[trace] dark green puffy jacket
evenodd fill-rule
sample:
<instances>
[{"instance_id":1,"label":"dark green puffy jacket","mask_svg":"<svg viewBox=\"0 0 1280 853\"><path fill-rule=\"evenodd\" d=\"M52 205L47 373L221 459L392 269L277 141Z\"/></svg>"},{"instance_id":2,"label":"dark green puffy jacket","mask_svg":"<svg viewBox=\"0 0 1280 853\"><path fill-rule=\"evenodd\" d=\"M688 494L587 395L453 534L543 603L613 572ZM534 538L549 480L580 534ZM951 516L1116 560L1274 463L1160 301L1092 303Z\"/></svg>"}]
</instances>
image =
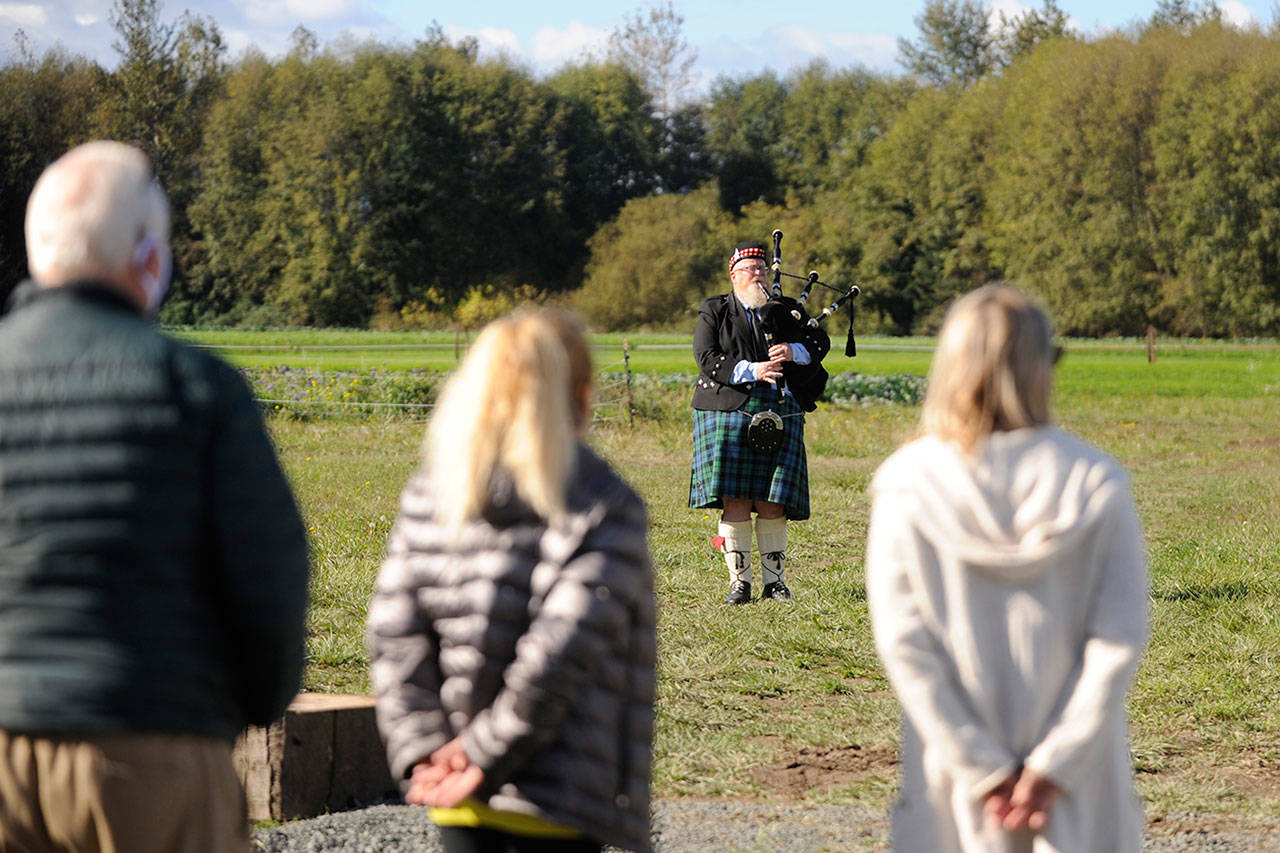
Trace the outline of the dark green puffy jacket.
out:
<instances>
[{"instance_id":1,"label":"dark green puffy jacket","mask_svg":"<svg viewBox=\"0 0 1280 853\"><path fill-rule=\"evenodd\" d=\"M298 687L302 667L308 555L303 524L247 385L231 366L156 332L125 300L107 289L85 283L48 290L32 289L0 323L0 730L57 733L132 731L191 733L229 739L247 723L265 724L280 714Z\"/></svg>"}]
</instances>

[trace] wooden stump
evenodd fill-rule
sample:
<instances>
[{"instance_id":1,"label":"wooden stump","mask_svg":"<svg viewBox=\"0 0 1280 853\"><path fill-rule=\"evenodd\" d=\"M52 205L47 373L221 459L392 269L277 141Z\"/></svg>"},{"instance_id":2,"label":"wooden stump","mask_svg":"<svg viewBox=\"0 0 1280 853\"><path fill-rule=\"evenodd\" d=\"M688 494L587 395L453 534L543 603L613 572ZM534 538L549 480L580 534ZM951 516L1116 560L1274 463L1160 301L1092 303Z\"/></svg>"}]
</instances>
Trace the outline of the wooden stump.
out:
<instances>
[{"instance_id":1,"label":"wooden stump","mask_svg":"<svg viewBox=\"0 0 1280 853\"><path fill-rule=\"evenodd\" d=\"M390 777L383 746L374 719L374 698L366 696L315 694L299 694L280 720L267 727L250 727L237 740L233 755L236 771L245 790L250 820L285 820L311 817L328 812L344 810L399 796L399 787Z\"/></svg>"}]
</instances>

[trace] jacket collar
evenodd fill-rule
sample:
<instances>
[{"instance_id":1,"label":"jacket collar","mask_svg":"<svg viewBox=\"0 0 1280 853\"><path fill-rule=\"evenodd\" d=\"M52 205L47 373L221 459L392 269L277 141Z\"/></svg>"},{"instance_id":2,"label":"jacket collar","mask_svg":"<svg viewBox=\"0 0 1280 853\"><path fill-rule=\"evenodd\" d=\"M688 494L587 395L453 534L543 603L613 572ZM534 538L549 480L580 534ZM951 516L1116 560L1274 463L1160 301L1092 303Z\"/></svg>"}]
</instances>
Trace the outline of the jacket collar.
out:
<instances>
[{"instance_id":1,"label":"jacket collar","mask_svg":"<svg viewBox=\"0 0 1280 853\"><path fill-rule=\"evenodd\" d=\"M28 279L24 281L12 292L6 307L8 311L16 311L36 303L50 301L84 301L110 308L121 310L140 316L138 309L129 299L112 287L102 282L89 279L73 281L59 287L45 288Z\"/></svg>"}]
</instances>

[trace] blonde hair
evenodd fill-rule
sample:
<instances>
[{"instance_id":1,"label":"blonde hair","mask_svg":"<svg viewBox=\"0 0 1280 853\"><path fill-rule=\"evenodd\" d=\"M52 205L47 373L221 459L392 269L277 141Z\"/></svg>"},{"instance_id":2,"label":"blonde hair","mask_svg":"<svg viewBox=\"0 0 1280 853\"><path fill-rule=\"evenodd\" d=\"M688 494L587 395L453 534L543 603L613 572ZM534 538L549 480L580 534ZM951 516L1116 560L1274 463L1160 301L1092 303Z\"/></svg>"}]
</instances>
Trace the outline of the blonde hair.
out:
<instances>
[{"instance_id":1,"label":"blonde hair","mask_svg":"<svg viewBox=\"0 0 1280 853\"><path fill-rule=\"evenodd\" d=\"M967 453L975 452L982 439L990 433L1046 424L1051 421L1050 394L1054 356L1051 322L1042 308L1026 294L1006 284L992 284L980 288L959 299L948 312L933 359L922 414L922 432L958 443Z\"/></svg>"},{"instance_id":2,"label":"blonde hair","mask_svg":"<svg viewBox=\"0 0 1280 853\"><path fill-rule=\"evenodd\" d=\"M169 239L169 209L162 190L154 179L150 159L139 149L115 141L94 141L74 148L49 166L37 181L26 206L25 229L29 272L38 283L52 287L75 279L127 274L145 237L164 245Z\"/></svg>"},{"instance_id":3,"label":"blonde hair","mask_svg":"<svg viewBox=\"0 0 1280 853\"><path fill-rule=\"evenodd\" d=\"M568 479L572 471L578 434L585 426L589 411L586 404L591 378L590 354L582 326L570 314L554 309L522 311L491 323L478 337L464 361L446 385L429 428L424 446L439 522L455 530L481 515L488 501L491 478L498 469L511 475L517 495L541 517L551 522L564 513Z\"/></svg>"}]
</instances>

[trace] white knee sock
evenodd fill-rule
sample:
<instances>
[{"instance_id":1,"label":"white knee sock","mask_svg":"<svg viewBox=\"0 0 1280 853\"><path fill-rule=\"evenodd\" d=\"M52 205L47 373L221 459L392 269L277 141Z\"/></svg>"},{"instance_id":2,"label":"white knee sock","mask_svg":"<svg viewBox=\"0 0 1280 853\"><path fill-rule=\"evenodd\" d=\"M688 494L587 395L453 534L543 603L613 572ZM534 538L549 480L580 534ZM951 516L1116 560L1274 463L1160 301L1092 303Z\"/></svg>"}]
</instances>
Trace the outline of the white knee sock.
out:
<instances>
[{"instance_id":1,"label":"white knee sock","mask_svg":"<svg viewBox=\"0 0 1280 853\"><path fill-rule=\"evenodd\" d=\"M757 518L755 524L756 541L761 555L762 571L762 582L766 584L784 581L785 553L787 542L787 520L784 516L776 518Z\"/></svg>"},{"instance_id":2,"label":"white knee sock","mask_svg":"<svg viewBox=\"0 0 1280 853\"><path fill-rule=\"evenodd\" d=\"M724 553L731 583L739 581L751 583L752 524L750 520L735 522L722 521L718 524L718 532L724 539Z\"/></svg>"}]
</instances>

